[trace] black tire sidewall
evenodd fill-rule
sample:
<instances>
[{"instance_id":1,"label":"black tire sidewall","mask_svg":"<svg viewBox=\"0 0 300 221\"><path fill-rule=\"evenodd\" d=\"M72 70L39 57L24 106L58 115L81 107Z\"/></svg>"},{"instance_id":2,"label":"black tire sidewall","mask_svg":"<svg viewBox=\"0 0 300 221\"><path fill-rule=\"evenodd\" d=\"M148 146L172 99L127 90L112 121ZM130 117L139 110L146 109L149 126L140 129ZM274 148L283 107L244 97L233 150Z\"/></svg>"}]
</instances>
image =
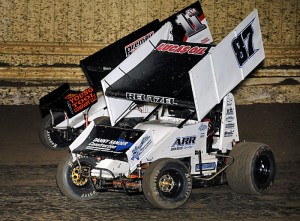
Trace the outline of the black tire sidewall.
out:
<instances>
[{"instance_id":1,"label":"black tire sidewall","mask_svg":"<svg viewBox=\"0 0 300 221\"><path fill-rule=\"evenodd\" d=\"M252 159L251 167L248 169L250 169L251 177L251 182L253 185L253 187L257 193L263 193L269 190L270 188L273 184L275 176L275 167L276 169L274 155L269 147L264 145L265 146L260 146L255 153L255 154ZM267 158L270 164L270 174L267 180L264 184L261 184L257 183L257 181L255 177L255 169L257 160L262 156Z\"/></svg>"},{"instance_id":2,"label":"black tire sidewall","mask_svg":"<svg viewBox=\"0 0 300 221\"><path fill-rule=\"evenodd\" d=\"M274 182L276 170L275 160L274 156L270 147L264 144L252 142L244 142L236 145L230 152L230 156L233 157L233 164L226 169L226 173L227 181L232 190L238 193L249 194L254 194L259 195L264 193L268 191ZM262 184L257 183L255 171L256 167L256 161L261 157L266 157L270 163L270 173L268 179Z\"/></svg>"},{"instance_id":3,"label":"black tire sidewall","mask_svg":"<svg viewBox=\"0 0 300 221\"><path fill-rule=\"evenodd\" d=\"M72 155L68 155L63 161L62 160L58 167L56 176L57 184L62 193L68 197L74 200L76 200L83 201L92 199L96 197L99 193L100 192L96 192L96 191L92 185L92 182L89 178L88 183L81 187L80 187L76 185L72 182L71 174L74 167L78 165L77 161L73 162L73 158ZM92 166L93 168L95 165L95 161L90 158L85 157L87 158L82 158L81 157L80 162L83 166L87 164Z\"/></svg>"},{"instance_id":4,"label":"black tire sidewall","mask_svg":"<svg viewBox=\"0 0 300 221\"><path fill-rule=\"evenodd\" d=\"M39 127L39 137L42 144L49 149L54 150L63 150L68 148L68 145L62 145L51 139L51 134L47 134L50 133L52 133L46 130L46 128L51 126L52 122L52 118L50 114L47 114L42 120ZM64 113L60 112L53 112L54 124L56 125L60 123L64 120Z\"/></svg>"},{"instance_id":5,"label":"black tire sidewall","mask_svg":"<svg viewBox=\"0 0 300 221\"><path fill-rule=\"evenodd\" d=\"M183 163L178 160L167 159L165 160L161 160L152 168L147 168L151 170L144 176L149 176L143 180L143 185L144 193L146 198L150 203L156 207L164 209L174 209L179 207L183 205L187 201L190 196L192 189L192 179L190 174L187 168ZM181 181L181 186L178 195L171 197L166 197L161 191L158 185L160 178L169 171L177 172L180 177Z\"/></svg>"}]
</instances>

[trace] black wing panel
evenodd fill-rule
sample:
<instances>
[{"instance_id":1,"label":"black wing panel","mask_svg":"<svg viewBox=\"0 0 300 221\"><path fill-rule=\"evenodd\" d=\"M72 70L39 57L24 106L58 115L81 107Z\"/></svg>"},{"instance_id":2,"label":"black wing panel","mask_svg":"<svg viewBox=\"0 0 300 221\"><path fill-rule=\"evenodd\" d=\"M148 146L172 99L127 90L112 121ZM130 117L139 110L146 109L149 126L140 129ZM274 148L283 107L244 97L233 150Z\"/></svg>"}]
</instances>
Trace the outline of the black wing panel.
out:
<instances>
[{"instance_id":1,"label":"black wing panel","mask_svg":"<svg viewBox=\"0 0 300 221\"><path fill-rule=\"evenodd\" d=\"M110 86L106 91L106 95L111 97L122 98L139 102L160 103L170 105L194 108L194 101L188 72L193 67L204 57L205 57L213 46L209 45L192 43L186 43L175 41L169 41L161 40L153 51L141 62L134 68Z\"/></svg>"},{"instance_id":2,"label":"black wing panel","mask_svg":"<svg viewBox=\"0 0 300 221\"><path fill-rule=\"evenodd\" d=\"M154 20L154 21L141 28L119 40L115 42L95 53L80 61L80 65L82 68L89 82L89 84L97 90L101 90L101 80L112 70L121 63L121 62L150 37L161 27L159 20Z\"/></svg>"}]
</instances>

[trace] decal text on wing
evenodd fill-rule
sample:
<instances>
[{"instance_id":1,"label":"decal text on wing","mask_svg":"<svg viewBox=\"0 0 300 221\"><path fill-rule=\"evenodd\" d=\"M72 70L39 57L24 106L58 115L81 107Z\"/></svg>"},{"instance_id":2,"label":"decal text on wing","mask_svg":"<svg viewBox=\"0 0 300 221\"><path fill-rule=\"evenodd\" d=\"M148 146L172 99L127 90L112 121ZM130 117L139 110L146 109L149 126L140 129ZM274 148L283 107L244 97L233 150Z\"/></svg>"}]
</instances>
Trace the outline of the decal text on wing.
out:
<instances>
[{"instance_id":1,"label":"decal text on wing","mask_svg":"<svg viewBox=\"0 0 300 221\"><path fill-rule=\"evenodd\" d=\"M254 49L253 43L253 39L254 31L252 25L254 18L237 36L237 37L233 39L232 43L232 47L236 58L239 65L239 67L243 67L243 65L260 49Z\"/></svg>"},{"instance_id":2,"label":"decal text on wing","mask_svg":"<svg viewBox=\"0 0 300 221\"><path fill-rule=\"evenodd\" d=\"M133 53L137 48L150 38L154 33L154 31L152 31L138 39L126 46L125 47L125 51L126 57L127 57Z\"/></svg>"},{"instance_id":3,"label":"decal text on wing","mask_svg":"<svg viewBox=\"0 0 300 221\"><path fill-rule=\"evenodd\" d=\"M67 102L71 112L73 113L77 113L97 102L97 97L96 93L92 87L91 87L72 97L68 96L65 98L69 100Z\"/></svg>"},{"instance_id":4,"label":"decal text on wing","mask_svg":"<svg viewBox=\"0 0 300 221\"><path fill-rule=\"evenodd\" d=\"M126 92L126 99L140 101L146 102L159 103L164 104L175 105L178 103L175 103L175 98L164 97L158 96L150 95L135 93Z\"/></svg>"},{"instance_id":5,"label":"decal text on wing","mask_svg":"<svg viewBox=\"0 0 300 221\"><path fill-rule=\"evenodd\" d=\"M208 47L202 47L196 46L192 47L188 45L181 45L166 43L161 43L156 49L157 51L173 53L177 53L182 54L186 53L192 55L202 55L206 52L207 48Z\"/></svg>"}]
</instances>

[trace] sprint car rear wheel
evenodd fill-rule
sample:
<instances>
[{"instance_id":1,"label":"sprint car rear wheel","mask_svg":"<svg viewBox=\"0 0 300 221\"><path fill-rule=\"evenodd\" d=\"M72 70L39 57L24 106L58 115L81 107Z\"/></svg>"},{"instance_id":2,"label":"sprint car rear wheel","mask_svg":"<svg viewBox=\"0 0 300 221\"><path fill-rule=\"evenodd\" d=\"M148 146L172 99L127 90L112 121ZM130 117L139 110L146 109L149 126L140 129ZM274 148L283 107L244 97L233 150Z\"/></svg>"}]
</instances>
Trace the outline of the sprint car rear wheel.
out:
<instances>
[{"instance_id":1,"label":"sprint car rear wheel","mask_svg":"<svg viewBox=\"0 0 300 221\"><path fill-rule=\"evenodd\" d=\"M179 207L183 205L188 199L191 193L192 189L192 179L188 169L181 161L173 159L159 159L151 164L145 172L143 180L143 190L145 197L153 206L164 209L174 209Z\"/></svg>"},{"instance_id":2,"label":"sprint car rear wheel","mask_svg":"<svg viewBox=\"0 0 300 221\"><path fill-rule=\"evenodd\" d=\"M249 194L262 194L270 189L274 181L275 173L276 168L274 156L271 150L268 146L264 144L248 142L244 142L236 145L230 153L234 160L232 165L228 167L226 171L226 175L229 186L236 192L240 193Z\"/></svg>"},{"instance_id":3,"label":"sprint car rear wheel","mask_svg":"<svg viewBox=\"0 0 300 221\"><path fill-rule=\"evenodd\" d=\"M92 199L96 197L100 193L95 190L91 179L87 176L90 174L90 170L95 166L95 161L91 158L80 158L80 166L77 161L73 161L72 155L68 155L65 159L62 160L58 166L57 171L56 178L57 184L61 192L66 196L71 199L80 201L84 201Z\"/></svg>"},{"instance_id":4,"label":"sprint car rear wheel","mask_svg":"<svg viewBox=\"0 0 300 221\"><path fill-rule=\"evenodd\" d=\"M54 150L62 150L67 149L72 142L73 142L76 137L69 131L65 130L60 130L53 128L56 125L62 122L65 118L64 113L58 112L54 112L52 113L53 117L53 123L51 114L49 114L43 118L40 124L39 129L39 137L42 144L49 149Z\"/></svg>"}]
</instances>

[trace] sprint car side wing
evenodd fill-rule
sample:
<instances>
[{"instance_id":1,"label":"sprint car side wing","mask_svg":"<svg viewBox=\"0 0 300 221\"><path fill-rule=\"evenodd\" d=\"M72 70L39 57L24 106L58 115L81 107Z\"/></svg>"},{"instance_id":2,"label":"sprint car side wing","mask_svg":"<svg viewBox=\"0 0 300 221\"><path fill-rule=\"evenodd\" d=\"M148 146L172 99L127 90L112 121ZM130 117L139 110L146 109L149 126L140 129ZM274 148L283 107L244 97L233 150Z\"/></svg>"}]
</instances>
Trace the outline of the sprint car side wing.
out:
<instances>
[{"instance_id":1,"label":"sprint car side wing","mask_svg":"<svg viewBox=\"0 0 300 221\"><path fill-rule=\"evenodd\" d=\"M194 67L189 72L190 75L196 110L198 119L202 119L212 108L222 100L224 96L230 92L235 87L265 58L265 55L257 10L254 10L231 32L203 59Z\"/></svg>"},{"instance_id":2,"label":"sprint car side wing","mask_svg":"<svg viewBox=\"0 0 300 221\"><path fill-rule=\"evenodd\" d=\"M162 39L169 40L173 40L173 37L171 33L172 27L171 23L168 22L154 34L154 35L129 57L126 59L119 65L108 75L101 81L104 94L105 94L107 89L119 79L124 76L135 67L144 59L150 54L156 44ZM106 102L112 126L113 125L123 118L129 112L135 107L135 103L131 101L122 98L118 98L105 96Z\"/></svg>"}]
</instances>

